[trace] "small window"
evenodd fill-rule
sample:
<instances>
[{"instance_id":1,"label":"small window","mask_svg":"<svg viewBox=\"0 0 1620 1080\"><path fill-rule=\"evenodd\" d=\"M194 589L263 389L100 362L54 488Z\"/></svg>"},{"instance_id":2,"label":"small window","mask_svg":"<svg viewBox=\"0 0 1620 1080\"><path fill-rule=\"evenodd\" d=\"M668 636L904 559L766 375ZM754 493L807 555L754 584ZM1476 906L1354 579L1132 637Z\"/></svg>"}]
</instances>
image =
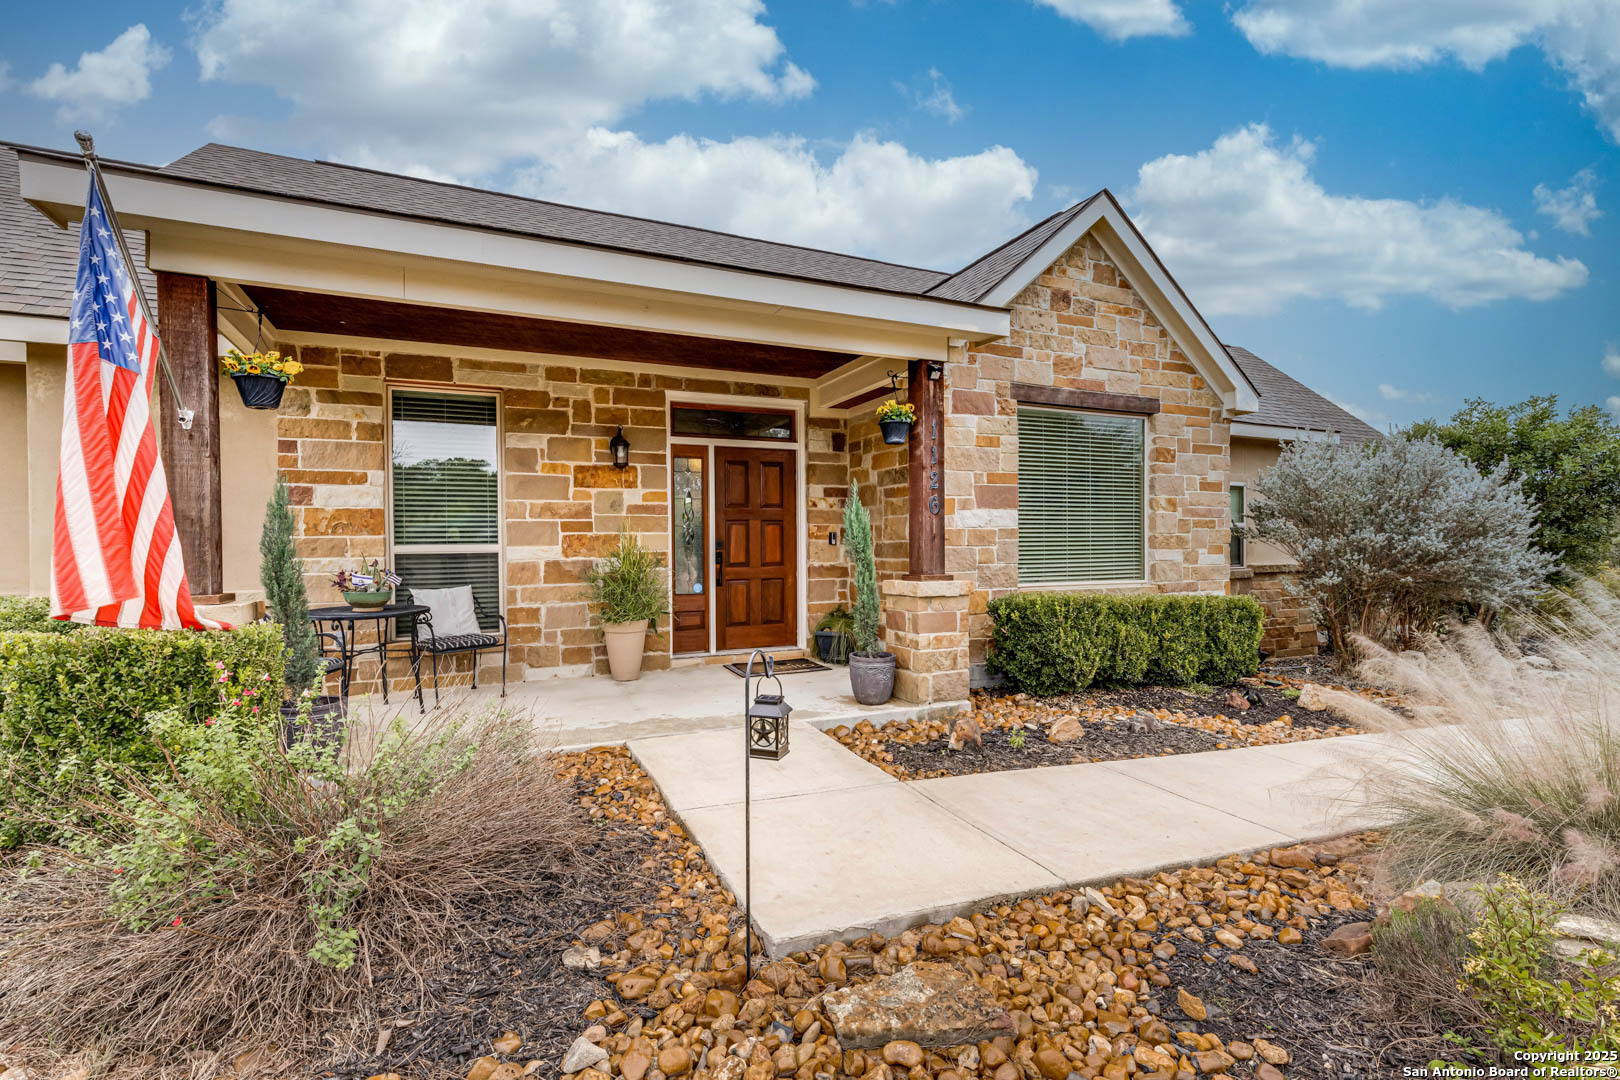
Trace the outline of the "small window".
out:
<instances>
[{"instance_id":1,"label":"small window","mask_svg":"<svg viewBox=\"0 0 1620 1080\"><path fill-rule=\"evenodd\" d=\"M671 407L671 430L674 435L709 438L790 441L794 439L793 413L758 411L718 407L678 406Z\"/></svg>"},{"instance_id":2,"label":"small window","mask_svg":"<svg viewBox=\"0 0 1620 1080\"><path fill-rule=\"evenodd\" d=\"M1145 576L1144 510L1144 425L1143 418L1048 408L1022 407L1018 410L1019 459L1018 490L1018 572L1020 585L1063 584L1142 580Z\"/></svg>"},{"instance_id":3,"label":"small window","mask_svg":"<svg viewBox=\"0 0 1620 1080\"><path fill-rule=\"evenodd\" d=\"M498 399L492 396L396 390L391 393L391 505L394 570L402 577L400 600L408 602L410 587L439 588L470 585L483 613L482 623L487 630L497 625L492 616L501 610Z\"/></svg>"},{"instance_id":4,"label":"small window","mask_svg":"<svg viewBox=\"0 0 1620 1080\"><path fill-rule=\"evenodd\" d=\"M1230 559L1231 566L1246 566L1245 560L1244 531L1246 490L1244 484L1232 484L1229 488L1231 528Z\"/></svg>"}]
</instances>

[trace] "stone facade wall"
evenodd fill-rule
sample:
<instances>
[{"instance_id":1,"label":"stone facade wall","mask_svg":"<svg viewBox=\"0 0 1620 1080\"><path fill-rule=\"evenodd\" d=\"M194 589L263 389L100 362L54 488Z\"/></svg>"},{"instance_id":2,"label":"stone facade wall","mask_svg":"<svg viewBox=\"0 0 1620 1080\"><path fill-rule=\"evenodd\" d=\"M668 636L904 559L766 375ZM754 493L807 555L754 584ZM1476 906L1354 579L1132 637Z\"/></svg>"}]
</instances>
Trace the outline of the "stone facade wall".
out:
<instances>
[{"instance_id":1,"label":"stone facade wall","mask_svg":"<svg viewBox=\"0 0 1620 1080\"><path fill-rule=\"evenodd\" d=\"M808 599L808 630L813 630L817 620L838 605L850 606L850 571L842 539L842 521L850 474L850 457L845 420L813 417L807 433L806 491ZM836 529L841 541L836 545L829 543L829 534Z\"/></svg>"},{"instance_id":2,"label":"stone facade wall","mask_svg":"<svg viewBox=\"0 0 1620 1080\"><path fill-rule=\"evenodd\" d=\"M290 484L312 605L338 600L327 579L331 573L370 558L386 558L384 384L495 390L502 399L506 599L511 655L509 678L607 671L605 651L587 606L584 577L593 562L616 546L621 525L652 550L668 555L669 543L669 481L665 399L670 393L731 394L802 402L808 395L803 387L612 370L552 361L372 352L305 345L297 349L306 370L286 393L277 417L278 465ZM842 422L811 424L806 518L812 522L810 590L813 612L841 601L842 554L825 543L832 503L841 510L846 471L840 442ZM645 666L652 670L671 665L668 626L662 637L648 633ZM613 469L608 441L621 426L632 447L628 469ZM499 654L482 656L480 679L498 674ZM451 658L450 669L469 673L471 657Z\"/></svg>"},{"instance_id":3,"label":"stone facade wall","mask_svg":"<svg viewBox=\"0 0 1620 1080\"><path fill-rule=\"evenodd\" d=\"M982 663L989 635L988 600L1017 588L1018 472L1016 403L1009 387L1016 382L1158 398L1162 409L1147 422L1148 517L1145 583L1111 588L1165 592L1225 592L1228 582L1229 511L1226 481L1229 458L1229 424L1223 419L1221 402L1096 240L1087 235L1013 300L1010 337L953 355L947 366L946 479L946 570L975 582L969 601L970 660Z\"/></svg>"},{"instance_id":4,"label":"stone facade wall","mask_svg":"<svg viewBox=\"0 0 1620 1080\"><path fill-rule=\"evenodd\" d=\"M1320 649L1319 629L1307 603L1296 593L1298 578L1294 568L1286 565L1268 565L1232 569L1232 593L1253 596L1265 610L1266 620L1260 648L1276 657L1294 657L1315 655Z\"/></svg>"},{"instance_id":5,"label":"stone facade wall","mask_svg":"<svg viewBox=\"0 0 1620 1080\"><path fill-rule=\"evenodd\" d=\"M849 476L858 483L862 501L871 516L876 571L880 582L909 573L909 496L908 451L906 445L890 445L883 440L873 411L849 421Z\"/></svg>"}]
</instances>

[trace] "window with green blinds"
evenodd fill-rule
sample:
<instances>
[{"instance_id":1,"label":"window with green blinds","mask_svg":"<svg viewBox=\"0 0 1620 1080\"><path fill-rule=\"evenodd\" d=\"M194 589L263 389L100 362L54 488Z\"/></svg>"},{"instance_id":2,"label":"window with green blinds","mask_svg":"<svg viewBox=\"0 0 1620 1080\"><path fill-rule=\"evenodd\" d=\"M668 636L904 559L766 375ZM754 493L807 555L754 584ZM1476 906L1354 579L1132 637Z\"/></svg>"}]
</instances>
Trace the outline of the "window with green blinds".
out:
<instances>
[{"instance_id":1,"label":"window with green blinds","mask_svg":"<svg viewBox=\"0 0 1620 1080\"><path fill-rule=\"evenodd\" d=\"M1144 424L1141 418L1025 406L1018 409L1019 461L1019 534L1018 567L1020 585L1063 584L1109 581L1135 581L1144 579Z\"/></svg>"},{"instance_id":2,"label":"window with green blinds","mask_svg":"<svg viewBox=\"0 0 1620 1080\"><path fill-rule=\"evenodd\" d=\"M486 617L500 610L499 438L497 397L395 389L390 395L391 445L391 508L394 569L402 576L401 599L407 601L412 584L429 588L471 585Z\"/></svg>"}]
</instances>

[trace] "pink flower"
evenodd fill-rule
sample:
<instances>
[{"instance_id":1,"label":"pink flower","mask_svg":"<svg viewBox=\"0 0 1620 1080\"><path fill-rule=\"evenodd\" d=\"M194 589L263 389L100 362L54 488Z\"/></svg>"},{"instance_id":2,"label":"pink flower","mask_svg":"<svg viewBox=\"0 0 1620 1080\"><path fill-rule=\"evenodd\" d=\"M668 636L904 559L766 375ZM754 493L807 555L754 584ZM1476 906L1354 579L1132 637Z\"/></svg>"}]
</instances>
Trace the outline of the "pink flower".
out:
<instances>
[{"instance_id":1,"label":"pink flower","mask_svg":"<svg viewBox=\"0 0 1620 1080\"><path fill-rule=\"evenodd\" d=\"M218 677L218 681L222 683L226 682L228 679L228 675L222 672Z\"/></svg>"},{"instance_id":2,"label":"pink flower","mask_svg":"<svg viewBox=\"0 0 1620 1080\"><path fill-rule=\"evenodd\" d=\"M114 868L112 872L116 875L120 875L124 872L123 868Z\"/></svg>"},{"instance_id":3,"label":"pink flower","mask_svg":"<svg viewBox=\"0 0 1620 1080\"><path fill-rule=\"evenodd\" d=\"M269 681L270 677L269 672L264 672L266 673L261 673L261 681Z\"/></svg>"},{"instance_id":4,"label":"pink flower","mask_svg":"<svg viewBox=\"0 0 1620 1080\"><path fill-rule=\"evenodd\" d=\"M260 710L258 706L254 706L251 711L253 715L257 715Z\"/></svg>"},{"instance_id":5,"label":"pink flower","mask_svg":"<svg viewBox=\"0 0 1620 1080\"><path fill-rule=\"evenodd\" d=\"M223 661L216 661L214 665L215 669L223 671L226 665L225 665Z\"/></svg>"},{"instance_id":6,"label":"pink flower","mask_svg":"<svg viewBox=\"0 0 1620 1080\"><path fill-rule=\"evenodd\" d=\"M211 716L204 720L205 726L211 726L215 723L215 719Z\"/></svg>"},{"instance_id":7,"label":"pink flower","mask_svg":"<svg viewBox=\"0 0 1620 1080\"><path fill-rule=\"evenodd\" d=\"M231 703L234 706L240 706L242 703L241 699L233 699Z\"/></svg>"},{"instance_id":8,"label":"pink flower","mask_svg":"<svg viewBox=\"0 0 1620 1080\"><path fill-rule=\"evenodd\" d=\"M176 916L173 920L170 925L174 927L178 927L182 925L182 919L180 916Z\"/></svg>"}]
</instances>

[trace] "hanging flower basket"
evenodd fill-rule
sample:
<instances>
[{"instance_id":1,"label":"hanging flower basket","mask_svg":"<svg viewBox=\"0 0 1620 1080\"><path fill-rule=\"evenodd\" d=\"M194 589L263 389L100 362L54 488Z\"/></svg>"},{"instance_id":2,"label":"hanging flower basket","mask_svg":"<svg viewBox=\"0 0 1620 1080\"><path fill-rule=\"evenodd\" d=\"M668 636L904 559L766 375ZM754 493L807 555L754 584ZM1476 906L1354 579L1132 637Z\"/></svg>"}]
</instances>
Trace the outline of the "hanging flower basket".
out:
<instances>
[{"instance_id":1,"label":"hanging flower basket","mask_svg":"<svg viewBox=\"0 0 1620 1080\"><path fill-rule=\"evenodd\" d=\"M279 351L245 354L231 348L221 359L222 370L231 377L237 388L243 404L249 409L275 409L279 407L285 387L292 377L302 371L302 365L295 360L283 358Z\"/></svg>"},{"instance_id":2,"label":"hanging flower basket","mask_svg":"<svg viewBox=\"0 0 1620 1080\"><path fill-rule=\"evenodd\" d=\"M900 403L892 398L880 405L877 411L877 417L884 441L888 444L899 445L907 442L910 429L914 425L916 417L915 407L909 403Z\"/></svg>"}]
</instances>

